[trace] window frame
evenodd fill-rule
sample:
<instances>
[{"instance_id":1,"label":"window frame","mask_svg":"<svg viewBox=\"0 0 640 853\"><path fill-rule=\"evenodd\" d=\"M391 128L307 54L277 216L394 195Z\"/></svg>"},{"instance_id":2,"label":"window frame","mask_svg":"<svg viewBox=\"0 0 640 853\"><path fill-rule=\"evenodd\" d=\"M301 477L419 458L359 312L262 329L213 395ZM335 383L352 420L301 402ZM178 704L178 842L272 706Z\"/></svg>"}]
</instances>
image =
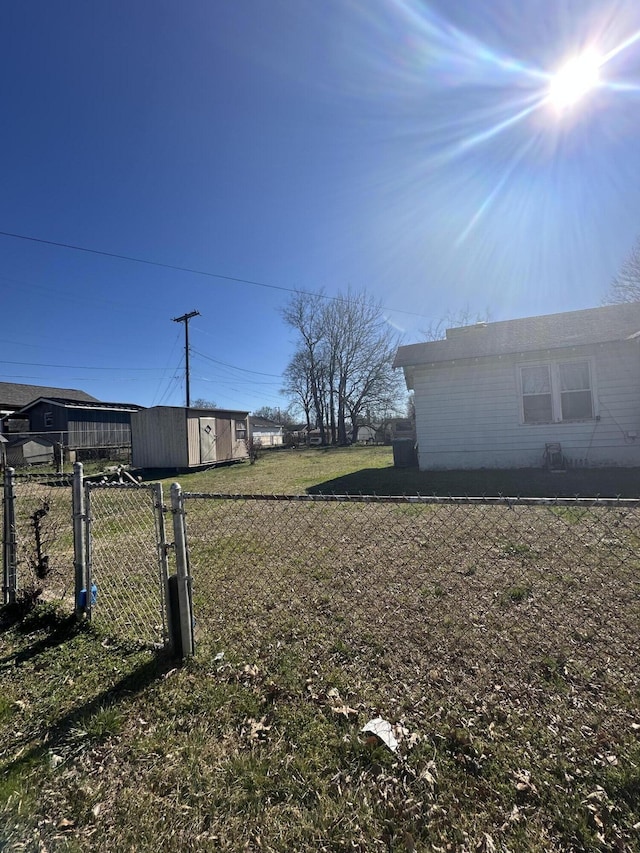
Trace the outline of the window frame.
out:
<instances>
[{"instance_id":1,"label":"window frame","mask_svg":"<svg viewBox=\"0 0 640 853\"><path fill-rule=\"evenodd\" d=\"M550 424L570 424L591 422L599 419L598 400L595 377L594 361L592 357L581 357L540 360L517 363L517 376L519 399L520 424L524 426L542 426ZM561 374L561 366L568 364L586 364L589 376L589 389L591 396L591 415L586 417L570 418L563 418L562 409L562 395L573 392L562 391ZM529 421L525 420L523 369L542 366L548 369L550 381L551 411L551 421ZM588 389L579 389L583 392Z\"/></svg>"},{"instance_id":2,"label":"window frame","mask_svg":"<svg viewBox=\"0 0 640 853\"><path fill-rule=\"evenodd\" d=\"M54 414L52 410L46 410L43 415L43 423L45 428L50 428L54 426Z\"/></svg>"},{"instance_id":3,"label":"window frame","mask_svg":"<svg viewBox=\"0 0 640 853\"><path fill-rule=\"evenodd\" d=\"M236 441L243 441L247 439L248 430L247 425L247 421L239 419L234 419L234 433Z\"/></svg>"}]
</instances>

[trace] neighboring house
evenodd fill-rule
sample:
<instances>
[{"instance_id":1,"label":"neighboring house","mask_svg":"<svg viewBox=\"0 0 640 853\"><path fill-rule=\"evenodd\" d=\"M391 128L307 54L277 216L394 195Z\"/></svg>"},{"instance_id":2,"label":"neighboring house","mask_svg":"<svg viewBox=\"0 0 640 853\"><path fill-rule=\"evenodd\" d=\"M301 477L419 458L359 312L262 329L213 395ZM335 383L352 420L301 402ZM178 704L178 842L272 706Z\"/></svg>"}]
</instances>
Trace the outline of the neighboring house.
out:
<instances>
[{"instance_id":1,"label":"neighboring house","mask_svg":"<svg viewBox=\"0 0 640 853\"><path fill-rule=\"evenodd\" d=\"M415 430L413 420L402 417L394 417L384 421L376 429L376 440L378 443L389 444L398 439L403 439L407 438L415 440Z\"/></svg>"},{"instance_id":2,"label":"neighboring house","mask_svg":"<svg viewBox=\"0 0 640 853\"><path fill-rule=\"evenodd\" d=\"M282 425L266 418L250 415L249 418L249 428L251 437L254 443L258 443L263 447L278 446L282 446L284 442L284 429Z\"/></svg>"},{"instance_id":3,"label":"neighboring house","mask_svg":"<svg viewBox=\"0 0 640 853\"><path fill-rule=\"evenodd\" d=\"M98 400L82 391L71 389L65 389L5 382L0 382L0 418L18 411L39 398L46 397L53 397L86 402L99 402Z\"/></svg>"},{"instance_id":4,"label":"neighboring house","mask_svg":"<svg viewBox=\"0 0 640 853\"><path fill-rule=\"evenodd\" d=\"M4 433L53 433L52 439L60 441L67 450L119 448L128 448L131 444L131 432L130 421L132 413L136 412L140 407L132 404L112 403L47 396L36 399L4 419Z\"/></svg>"},{"instance_id":5,"label":"neighboring house","mask_svg":"<svg viewBox=\"0 0 640 853\"><path fill-rule=\"evenodd\" d=\"M358 427L357 438L357 443L371 444L376 443L377 437L377 429L370 425L361 425ZM350 441L352 438L352 432L349 433Z\"/></svg>"},{"instance_id":6,"label":"neighboring house","mask_svg":"<svg viewBox=\"0 0 640 853\"><path fill-rule=\"evenodd\" d=\"M141 468L167 468L183 470L248 458L247 440L248 436L248 413L244 411L157 406L139 411L131 415L132 439L132 465Z\"/></svg>"},{"instance_id":7,"label":"neighboring house","mask_svg":"<svg viewBox=\"0 0 640 853\"><path fill-rule=\"evenodd\" d=\"M403 367L407 388L414 391L420 469L452 469L585 466L640 466L640 302L449 329L444 340L399 347L393 366Z\"/></svg>"}]
</instances>

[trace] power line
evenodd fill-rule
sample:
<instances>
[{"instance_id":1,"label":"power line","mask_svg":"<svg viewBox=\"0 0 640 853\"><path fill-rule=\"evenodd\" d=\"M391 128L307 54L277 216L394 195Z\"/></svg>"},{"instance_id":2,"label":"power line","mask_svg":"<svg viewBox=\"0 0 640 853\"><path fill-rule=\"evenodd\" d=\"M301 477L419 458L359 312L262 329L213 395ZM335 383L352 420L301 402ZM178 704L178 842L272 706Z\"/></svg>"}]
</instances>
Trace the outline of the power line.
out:
<instances>
[{"instance_id":1,"label":"power line","mask_svg":"<svg viewBox=\"0 0 640 853\"><path fill-rule=\"evenodd\" d=\"M122 371L132 371L136 372L143 371L162 371L162 368L154 367L89 367L76 364L72 365L36 363L28 362L16 361L0 360L0 364L27 366L33 366L49 368L53 368L81 370L99 370Z\"/></svg>"},{"instance_id":2,"label":"power line","mask_svg":"<svg viewBox=\"0 0 640 853\"><path fill-rule=\"evenodd\" d=\"M247 373L281 379L281 375L261 372L242 368L213 358L204 354L193 348L191 349L192 353L202 358L212 362L229 368Z\"/></svg>"},{"instance_id":3,"label":"power line","mask_svg":"<svg viewBox=\"0 0 640 853\"><path fill-rule=\"evenodd\" d=\"M350 301L340 297L306 291L301 288L293 288L211 272L195 268L185 267L142 258L55 241L0 230L0 236L2 236L75 251L137 263L207 277L297 294L307 294L331 301L347 303ZM431 317L407 310L382 306L383 310L431 320Z\"/></svg>"}]
</instances>

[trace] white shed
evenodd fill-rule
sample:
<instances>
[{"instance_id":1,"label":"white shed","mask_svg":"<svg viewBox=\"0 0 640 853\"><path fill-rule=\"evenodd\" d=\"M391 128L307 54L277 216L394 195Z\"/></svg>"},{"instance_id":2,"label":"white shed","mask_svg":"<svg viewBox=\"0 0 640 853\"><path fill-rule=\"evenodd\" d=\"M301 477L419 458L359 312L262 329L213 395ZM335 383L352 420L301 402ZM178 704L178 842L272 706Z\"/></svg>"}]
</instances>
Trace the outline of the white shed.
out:
<instances>
[{"instance_id":1,"label":"white shed","mask_svg":"<svg viewBox=\"0 0 640 853\"><path fill-rule=\"evenodd\" d=\"M131 413L132 465L139 468L172 468L185 470L248 458L247 442L248 430L248 411L157 406Z\"/></svg>"}]
</instances>

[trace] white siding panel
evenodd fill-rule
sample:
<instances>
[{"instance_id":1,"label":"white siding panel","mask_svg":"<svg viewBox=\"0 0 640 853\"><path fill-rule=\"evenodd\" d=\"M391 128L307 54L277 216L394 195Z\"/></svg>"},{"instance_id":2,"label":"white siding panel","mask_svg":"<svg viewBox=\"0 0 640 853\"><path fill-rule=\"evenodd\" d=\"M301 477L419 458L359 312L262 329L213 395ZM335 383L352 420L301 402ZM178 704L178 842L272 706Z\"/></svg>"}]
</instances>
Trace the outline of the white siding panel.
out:
<instances>
[{"instance_id":1,"label":"white siding panel","mask_svg":"<svg viewBox=\"0 0 640 853\"><path fill-rule=\"evenodd\" d=\"M190 467L197 466L201 463L200 431L200 417L188 411L187 416L187 429L188 451L188 464Z\"/></svg>"},{"instance_id":2,"label":"white siding panel","mask_svg":"<svg viewBox=\"0 0 640 853\"><path fill-rule=\"evenodd\" d=\"M542 466L545 443L559 442L571 465L640 465L640 364L637 341L521 357L485 359L472 362L414 367L414 382L420 468L537 467ZM531 361L558 360L564 358L591 357L597 418L581 422L541 424L522 424L518 373L519 365Z\"/></svg>"}]
</instances>

